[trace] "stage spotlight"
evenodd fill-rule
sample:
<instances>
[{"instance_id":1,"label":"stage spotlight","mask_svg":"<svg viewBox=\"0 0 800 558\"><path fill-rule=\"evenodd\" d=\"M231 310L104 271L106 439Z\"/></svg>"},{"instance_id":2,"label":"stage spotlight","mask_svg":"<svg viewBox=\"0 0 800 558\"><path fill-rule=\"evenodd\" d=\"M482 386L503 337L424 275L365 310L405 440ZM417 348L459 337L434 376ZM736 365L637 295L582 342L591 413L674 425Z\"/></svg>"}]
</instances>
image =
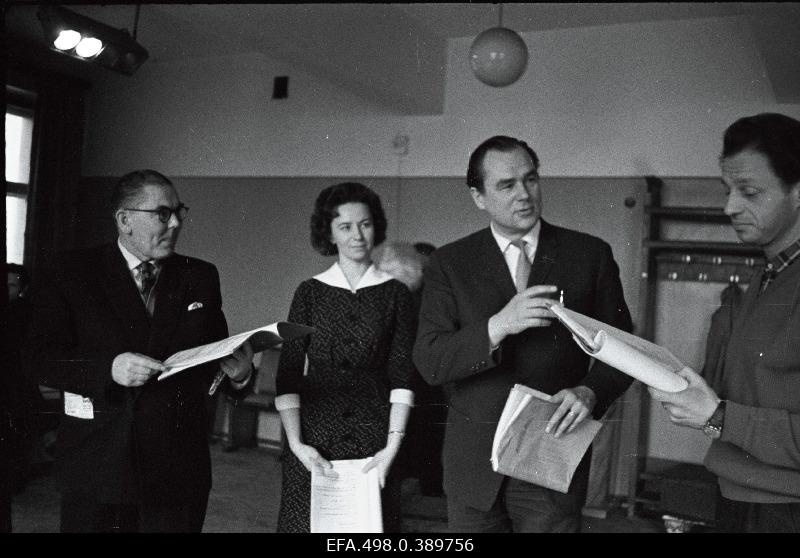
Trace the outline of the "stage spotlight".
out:
<instances>
[{"instance_id":1,"label":"stage spotlight","mask_svg":"<svg viewBox=\"0 0 800 558\"><path fill-rule=\"evenodd\" d=\"M104 46L103 42L98 39L91 37L87 37L82 39L75 48L75 53L83 58L90 58L97 55L103 50Z\"/></svg>"},{"instance_id":2,"label":"stage spotlight","mask_svg":"<svg viewBox=\"0 0 800 558\"><path fill-rule=\"evenodd\" d=\"M75 48L80 42L82 38L79 32L72 30L62 30L53 43L56 48L63 51Z\"/></svg>"},{"instance_id":3,"label":"stage spotlight","mask_svg":"<svg viewBox=\"0 0 800 558\"><path fill-rule=\"evenodd\" d=\"M105 67L131 76L149 56L147 50L136 42L135 38L140 6L136 6L133 37L125 30L117 29L62 7L58 6L42 5L37 12L50 48L56 51L81 60L96 62Z\"/></svg>"}]
</instances>

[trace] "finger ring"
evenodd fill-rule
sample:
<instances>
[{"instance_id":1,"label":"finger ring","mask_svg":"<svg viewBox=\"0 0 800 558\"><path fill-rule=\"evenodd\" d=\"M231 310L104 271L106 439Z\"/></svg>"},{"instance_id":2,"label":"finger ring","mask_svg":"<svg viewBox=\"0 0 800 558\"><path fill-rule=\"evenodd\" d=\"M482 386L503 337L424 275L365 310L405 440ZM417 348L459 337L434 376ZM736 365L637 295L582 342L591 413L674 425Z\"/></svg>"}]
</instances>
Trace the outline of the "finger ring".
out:
<instances>
[{"instance_id":1,"label":"finger ring","mask_svg":"<svg viewBox=\"0 0 800 558\"><path fill-rule=\"evenodd\" d=\"M574 415L575 413L575 411L571 409L568 413L570 415Z\"/></svg>"}]
</instances>

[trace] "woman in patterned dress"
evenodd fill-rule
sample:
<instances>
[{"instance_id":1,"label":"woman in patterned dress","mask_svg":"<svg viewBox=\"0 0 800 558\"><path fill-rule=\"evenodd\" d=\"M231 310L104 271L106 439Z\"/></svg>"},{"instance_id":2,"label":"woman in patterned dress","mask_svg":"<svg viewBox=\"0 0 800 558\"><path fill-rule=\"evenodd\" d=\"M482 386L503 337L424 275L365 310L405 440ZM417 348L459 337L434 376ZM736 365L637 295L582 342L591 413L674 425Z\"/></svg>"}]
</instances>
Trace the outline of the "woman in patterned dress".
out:
<instances>
[{"instance_id":1,"label":"woman in patterned dress","mask_svg":"<svg viewBox=\"0 0 800 558\"><path fill-rule=\"evenodd\" d=\"M286 432L287 446L284 451L282 492L278 523L278 532L308 532L310 528L310 484L312 467L321 473L332 467L331 460L372 458L363 470L377 469L382 489L384 531L398 531L400 526L400 486L391 469L404 435L413 398L411 387L413 368L411 357L414 318L412 297L407 287L376 268L371 261L371 249L385 240L386 220L379 197L370 189L360 183L342 183L324 189L317 198L311 220L311 244L322 255L337 255L338 259L328 270L300 284L294 295L287 320L316 327L316 332L306 338L285 342L281 353L276 378L276 405Z\"/></svg>"}]
</instances>

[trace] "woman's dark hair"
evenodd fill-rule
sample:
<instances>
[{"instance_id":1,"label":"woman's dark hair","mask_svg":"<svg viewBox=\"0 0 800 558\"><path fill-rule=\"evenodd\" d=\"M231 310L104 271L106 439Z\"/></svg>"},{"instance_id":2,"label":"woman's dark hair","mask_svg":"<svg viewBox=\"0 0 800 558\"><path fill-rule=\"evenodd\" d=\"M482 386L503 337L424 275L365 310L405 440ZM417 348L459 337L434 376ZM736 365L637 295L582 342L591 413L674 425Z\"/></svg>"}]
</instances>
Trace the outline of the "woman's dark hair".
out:
<instances>
[{"instance_id":1,"label":"woman's dark hair","mask_svg":"<svg viewBox=\"0 0 800 558\"><path fill-rule=\"evenodd\" d=\"M516 138L505 136L493 136L482 143L474 150L469 159L466 180L468 187L475 188L482 193L484 192L484 182L483 163L488 151L493 150L504 152L509 152L521 147L530 157L537 172L539 168L539 160L537 155L531 147L525 142Z\"/></svg>"},{"instance_id":2,"label":"woman's dark hair","mask_svg":"<svg viewBox=\"0 0 800 558\"><path fill-rule=\"evenodd\" d=\"M764 155L767 159L775 174L783 183L786 189L800 181L800 121L778 113L763 113L742 118L730 125L724 133L722 159L734 156L747 149L751 149Z\"/></svg>"},{"instance_id":3,"label":"woman's dark hair","mask_svg":"<svg viewBox=\"0 0 800 558\"><path fill-rule=\"evenodd\" d=\"M316 200L310 222L311 230L310 236L312 247L324 256L334 255L338 253L336 245L331 242L331 224L334 218L338 216L337 208L341 205L348 203L363 203L368 207L373 223L375 233L374 240L374 246L381 244L386 238L387 221L378 195L365 185L353 182L345 182L328 187L321 191Z\"/></svg>"}]
</instances>

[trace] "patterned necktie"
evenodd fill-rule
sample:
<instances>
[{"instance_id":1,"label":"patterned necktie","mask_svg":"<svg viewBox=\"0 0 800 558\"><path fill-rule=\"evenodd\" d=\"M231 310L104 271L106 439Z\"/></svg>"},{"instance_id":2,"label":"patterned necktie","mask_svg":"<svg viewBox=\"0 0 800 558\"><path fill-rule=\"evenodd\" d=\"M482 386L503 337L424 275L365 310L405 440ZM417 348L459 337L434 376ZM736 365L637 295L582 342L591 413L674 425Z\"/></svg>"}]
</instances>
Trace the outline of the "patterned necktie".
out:
<instances>
[{"instance_id":1,"label":"patterned necktie","mask_svg":"<svg viewBox=\"0 0 800 558\"><path fill-rule=\"evenodd\" d=\"M518 248L520 252L517 263L515 281L517 292L521 292L526 289L531 269L531 264L525 250L526 242L521 239L511 243Z\"/></svg>"},{"instance_id":2,"label":"patterned necktie","mask_svg":"<svg viewBox=\"0 0 800 558\"><path fill-rule=\"evenodd\" d=\"M151 262L147 261L142 263L136 267L137 286L144 302L147 307L148 314L152 316L153 310L153 302L151 298L152 289L156 281L156 270L155 265Z\"/></svg>"}]
</instances>

